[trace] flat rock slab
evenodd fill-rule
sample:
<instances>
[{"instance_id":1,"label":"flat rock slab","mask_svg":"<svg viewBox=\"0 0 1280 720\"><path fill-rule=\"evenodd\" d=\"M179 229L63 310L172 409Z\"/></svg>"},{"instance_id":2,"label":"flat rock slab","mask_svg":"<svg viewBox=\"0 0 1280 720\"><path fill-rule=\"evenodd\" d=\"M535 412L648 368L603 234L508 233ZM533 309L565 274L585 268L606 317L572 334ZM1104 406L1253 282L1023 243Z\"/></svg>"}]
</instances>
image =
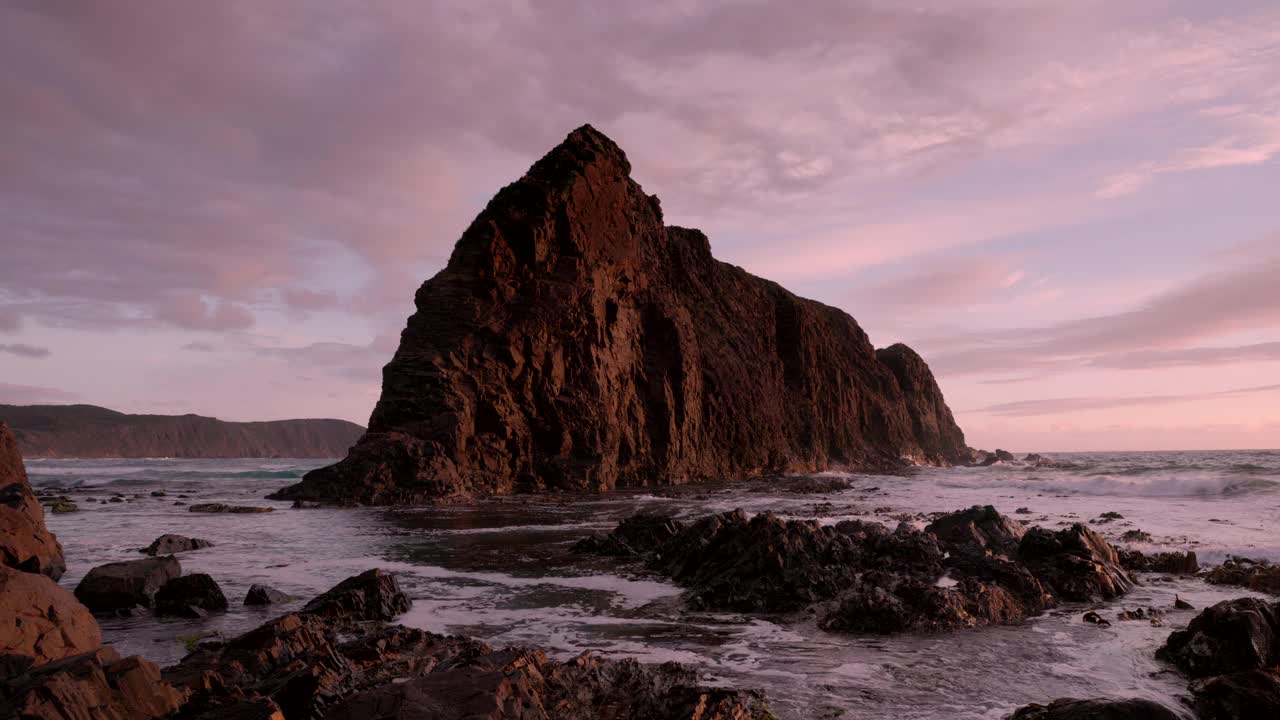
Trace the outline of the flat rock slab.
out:
<instances>
[{"instance_id":1,"label":"flat rock slab","mask_svg":"<svg viewBox=\"0 0 1280 720\"><path fill-rule=\"evenodd\" d=\"M275 511L273 507L231 505L222 503L208 503L193 505L188 508L189 512L204 513L221 513L240 514L267 513Z\"/></svg>"}]
</instances>

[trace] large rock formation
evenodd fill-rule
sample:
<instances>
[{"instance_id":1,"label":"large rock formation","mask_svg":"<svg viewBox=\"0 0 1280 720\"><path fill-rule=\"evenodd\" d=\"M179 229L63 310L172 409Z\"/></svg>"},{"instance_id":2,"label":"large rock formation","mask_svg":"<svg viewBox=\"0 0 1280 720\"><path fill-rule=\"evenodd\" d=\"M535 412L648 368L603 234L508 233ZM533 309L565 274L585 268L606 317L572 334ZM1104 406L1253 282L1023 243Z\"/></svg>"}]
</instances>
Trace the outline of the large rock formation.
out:
<instances>
[{"instance_id":1,"label":"large rock formation","mask_svg":"<svg viewBox=\"0 0 1280 720\"><path fill-rule=\"evenodd\" d=\"M88 609L79 603L71 593L43 575L0 567L0 658L9 657L6 662L12 664L16 655L29 659L22 664L38 665L97 649L102 645L100 628Z\"/></svg>"},{"instance_id":2,"label":"large rock formation","mask_svg":"<svg viewBox=\"0 0 1280 720\"><path fill-rule=\"evenodd\" d=\"M631 179L629 161L611 140L585 125L495 196L459 240L446 268L421 287L398 350L384 370L383 390L366 433L341 463L312 473L277 497L384 504L424 502L456 496L553 489L594 490L739 477L768 471L813 470L832 466L885 467L911 461L940 464L968 458L967 448L927 367L914 353L899 345L878 354L852 317L715 259L702 232L664 225L659 202Z\"/></svg>"},{"instance_id":3,"label":"large rock formation","mask_svg":"<svg viewBox=\"0 0 1280 720\"><path fill-rule=\"evenodd\" d=\"M231 422L191 414L178 416L126 414L91 405L45 406L0 405L0 416L12 423L20 448L27 457L117 458L158 457L206 458L258 458L263 457L326 458L343 456L364 430L357 424L335 419L306 419L257 422Z\"/></svg>"},{"instance_id":4,"label":"large rock formation","mask_svg":"<svg viewBox=\"0 0 1280 720\"><path fill-rule=\"evenodd\" d=\"M63 551L55 536L46 529L43 509L33 493L26 473L24 463L13 434L5 422L0 420L0 564L26 572L40 573L57 580L65 570Z\"/></svg>"},{"instance_id":5,"label":"large rock formation","mask_svg":"<svg viewBox=\"0 0 1280 720\"><path fill-rule=\"evenodd\" d=\"M1257 598L1246 597L1221 602L1203 611L1183 630L1174 632L1157 652L1157 657L1173 664L1190 677L1196 715L1202 720L1249 720L1280 717L1280 602L1269 603Z\"/></svg>"}]
</instances>

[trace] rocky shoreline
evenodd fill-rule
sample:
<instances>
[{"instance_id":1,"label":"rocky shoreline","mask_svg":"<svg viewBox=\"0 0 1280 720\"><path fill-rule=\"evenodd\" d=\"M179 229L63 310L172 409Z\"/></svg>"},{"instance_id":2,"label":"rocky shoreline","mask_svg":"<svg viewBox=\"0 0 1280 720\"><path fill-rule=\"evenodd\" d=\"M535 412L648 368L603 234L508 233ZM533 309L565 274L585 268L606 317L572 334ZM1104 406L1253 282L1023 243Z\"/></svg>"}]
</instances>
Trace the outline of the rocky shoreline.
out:
<instances>
[{"instance_id":1,"label":"rocky shoreline","mask_svg":"<svg viewBox=\"0 0 1280 720\"><path fill-rule=\"evenodd\" d=\"M47 531L9 427L0 422L0 491L4 492L0 515L5 563L0 570L0 717L28 720L286 720L305 719L576 720L650 718L665 720L766 720L772 716L761 693L703 687L692 669L673 663L655 665L583 655L567 662L552 661L541 650L522 648L495 649L469 638L443 636L391 623L412 605L393 576L375 569L347 579L302 607L231 639L202 641L176 665L162 669L139 655L124 658L103 643L99 625L86 604L99 613L144 612L198 616L227 609L227 602L215 580L204 574L185 575L173 554L97 566L81 580L74 595L53 582L63 566L61 545ZM208 543L168 534L144 549L193 551ZM269 588L254 587L244 603L269 603L282 598Z\"/></svg>"},{"instance_id":2,"label":"rocky shoreline","mask_svg":"<svg viewBox=\"0 0 1280 720\"><path fill-rule=\"evenodd\" d=\"M689 666L612 660L596 656L552 659L538 649L494 647L479 641L394 624L410 603L393 575L375 569L352 577L303 605L266 586L229 599L210 575L184 572L181 565L218 542L169 534L158 538L132 560L95 567L71 594L45 574L5 567L0 604L23 624L4 627L0 667L0 712L31 718L616 718L771 718L764 695L750 690L706 687ZM736 511L680 518L647 512L626 518L612 531L560 547L567 563L607 563L672 580L685 589L680 602L688 611L745 613L780 623L816 625L837 636L925 635L1024 623L1044 613L1067 613L1110 634L1125 624L1190 626L1171 635L1159 657L1187 677L1188 695L1182 704L1162 705L1145 698L1046 699L1013 712L1015 720L1166 720L1194 714L1201 720L1266 717L1277 708L1277 605L1250 598L1220 603L1199 613L1183 601L1122 609L1115 601L1168 574L1265 590L1272 566L1239 558L1201 570L1193 553L1146 553L1117 548L1085 524L1040 528L1023 511L1006 515L987 505L956 512L908 516L897 526L852 519L828 524ZM291 603L288 611L243 632L193 641L189 653L164 669L140 656L124 657L102 644L98 621L81 600L106 619L130 612L133 623L149 623L151 617L212 618L233 603ZM7 557L29 569L52 568L61 548L44 526L38 500L24 478L0 486L14 502L0 524L46 539L40 557L6 546ZM764 482L801 495L841 489L837 477ZM1110 537L1141 538L1141 531L1115 529ZM1101 513L1096 528L1109 528L1112 514ZM137 499L170 505L162 495Z\"/></svg>"}]
</instances>

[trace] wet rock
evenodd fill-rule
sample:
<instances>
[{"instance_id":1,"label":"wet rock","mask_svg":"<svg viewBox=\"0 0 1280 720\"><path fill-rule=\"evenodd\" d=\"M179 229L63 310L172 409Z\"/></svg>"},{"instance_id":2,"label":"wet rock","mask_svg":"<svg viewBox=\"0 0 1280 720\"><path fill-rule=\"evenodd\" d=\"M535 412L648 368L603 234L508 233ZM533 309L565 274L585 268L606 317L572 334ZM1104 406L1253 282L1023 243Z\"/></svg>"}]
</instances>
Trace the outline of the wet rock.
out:
<instances>
[{"instance_id":1,"label":"wet rock","mask_svg":"<svg viewBox=\"0 0 1280 720\"><path fill-rule=\"evenodd\" d=\"M225 611L229 604L221 589L213 578L206 574L198 573L174 578L163 585L155 595L153 604L156 614L192 618L204 617L207 613Z\"/></svg>"},{"instance_id":2,"label":"wet rock","mask_svg":"<svg viewBox=\"0 0 1280 720\"><path fill-rule=\"evenodd\" d=\"M410 608L412 602L401 590L393 575L378 569L372 569L359 575L346 579L330 590L308 602L299 613L324 617L337 617L349 620L380 621L390 621Z\"/></svg>"},{"instance_id":3,"label":"wet rock","mask_svg":"<svg viewBox=\"0 0 1280 720\"><path fill-rule=\"evenodd\" d=\"M1157 652L1157 657L1173 664L1193 679L1270 667L1280 664L1280 607L1257 598L1239 598L1221 602L1204 610L1183 630L1174 632Z\"/></svg>"},{"instance_id":4,"label":"wet rock","mask_svg":"<svg viewBox=\"0 0 1280 720\"><path fill-rule=\"evenodd\" d=\"M1018 559L1059 598L1070 601L1085 602L1108 600L1122 595L1132 587L1133 581L1121 566L1117 551L1095 532L1079 523L1069 528L1055 532L1038 527L1028 530L1023 537L1018 550Z\"/></svg>"},{"instance_id":5,"label":"wet rock","mask_svg":"<svg viewBox=\"0 0 1280 720\"><path fill-rule=\"evenodd\" d=\"M46 529L43 507L32 491L16 440L6 423L0 420L0 564L20 571L41 573L57 580L65 570L63 551L55 536Z\"/></svg>"},{"instance_id":6,"label":"wet rock","mask_svg":"<svg viewBox=\"0 0 1280 720\"><path fill-rule=\"evenodd\" d=\"M1179 596L1175 595L1175 600L1174 605L1175 609L1183 610L1187 610L1194 609L1194 606L1190 603L1186 601L1181 599Z\"/></svg>"},{"instance_id":7,"label":"wet rock","mask_svg":"<svg viewBox=\"0 0 1280 720\"><path fill-rule=\"evenodd\" d=\"M243 604L249 606L255 606L276 604L288 602L291 598L286 594L268 586L258 584L254 584L249 588L244 599Z\"/></svg>"},{"instance_id":8,"label":"wet rock","mask_svg":"<svg viewBox=\"0 0 1280 720\"><path fill-rule=\"evenodd\" d=\"M1175 551L1155 553L1148 555L1136 550L1121 550L1119 554L1122 566L1133 572L1148 572L1181 575L1196 575L1199 571L1199 565L1195 551L1179 552Z\"/></svg>"},{"instance_id":9,"label":"wet rock","mask_svg":"<svg viewBox=\"0 0 1280 720\"><path fill-rule=\"evenodd\" d=\"M627 157L608 137L584 125L493 198L459 240L446 268L418 288L415 311L383 376L382 393L364 436L339 464L317 470L273 497L382 505L420 503L487 494L553 490L586 491L692 482L840 466L899 467L905 457L932 464L955 462L969 453L927 365L898 345L878 354L856 321L840 310L795 296L780 287L713 258L705 234L664 225L660 204L631 179Z\"/></svg>"},{"instance_id":10,"label":"wet rock","mask_svg":"<svg viewBox=\"0 0 1280 720\"><path fill-rule=\"evenodd\" d=\"M1026 529L1019 523L1001 514L992 506L983 506L974 506L967 510L947 515L933 522L925 528L942 542L949 545L974 547L979 550L1008 555L1016 551Z\"/></svg>"},{"instance_id":11,"label":"wet rock","mask_svg":"<svg viewBox=\"0 0 1280 720\"><path fill-rule=\"evenodd\" d=\"M894 532L877 523L846 521L827 527L812 521L784 520L768 512L751 517L740 511L709 516L685 525L670 525L661 517L641 516L620 525L617 534L579 544L577 551L617 555L639 554L649 566L687 588L685 599L692 608L742 612L786 612L808 609L819 614L819 624L829 630L872 633L940 631L986 624L1013 624L1040 613L1064 599L1114 598L1131 586L1111 546L1082 525L1056 533L1036 529L1033 534L989 507L979 507L939 517L923 532L903 522Z\"/></svg>"},{"instance_id":12,"label":"wet rock","mask_svg":"<svg viewBox=\"0 0 1280 720\"><path fill-rule=\"evenodd\" d=\"M20 675L0 683L0 716L34 720L149 720L170 716L182 702L183 694L161 679L160 671L153 663L138 657L121 658L112 648L101 648L92 652L76 655L35 667Z\"/></svg>"},{"instance_id":13,"label":"wet rock","mask_svg":"<svg viewBox=\"0 0 1280 720\"><path fill-rule=\"evenodd\" d=\"M1212 584L1238 586L1275 595L1280 595L1280 566L1264 561L1259 561L1236 557L1229 559L1221 565L1211 569L1204 579Z\"/></svg>"},{"instance_id":14,"label":"wet rock","mask_svg":"<svg viewBox=\"0 0 1280 720\"><path fill-rule=\"evenodd\" d=\"M1280 668L1254 670L1220 676L1192 685L1197 716L1202 720L1250 720L1268 718L1280 718Z\"/></svg>"},{"instance_id":15,"label":"wet rock","mask_svg":"<svg viewBox=\"0 0 1280 720\"><path fill-rule=\"evenodd\" d=\"M390 720L470 720L474 718L509 718L513 720L619 720L626 718L661 718L675 720L766 720L773 717L756 694L698 687L694 672L674 664L646 666L633 661L602 661L587 654L567 663L550 662L541 652L506 652L489 654L468 665L439 670L419 678L358 693L338 704L327 716L329 720L359 720L374 717Z\"/></svg>"},{"instance_id":16,"label":"wet rock","mask_svg":"<svg viewBox=\"0 0 1280 720\"><path fill-rule=\"evenodd\" d=\"M1111 623L1096 612L1094 610L1086 613L1082 616L1082 621L1105 628L1111 627Z\"/></svg>"},{"instance_id":17,"label":"wet rock","mask_svg":"<svg viewBox=\"0 0 1280 720\"><path fill-rule=\"evenodd\" d=\"M192 538L174 534L164 534L152 542L148 547L140 549L141 552L150 556L167 555L211 547L213 544L207 540Z\"/></svg>"},{"instance_id":18,"label":"wet rock","mask_svg":"<svg viewBox=\"0 0 1280 720\"><path fill-rule=\"evenodd\" d=\"M1046 706L1034 704L1023 707L1010 716L1009 720L1182 720L1181 716L1168 708L1152 701L1140 699L1096 700L1058 699Z\"/></svg>"},{"instance_id":19,"label":"wet rock","mask_svg":"<svg viewBox=\"0 0 1280 720\"><path fill-rule=\"evenodd\" d=\"M167 582L182 575L180 563L172 556L167 556L106 564L96 567L89 571L76 587L74 592L77 599L96 613L130 608L136 605L151 607L154 596Z\"/></svg>"},{"instance_id":20,"label":"wet rock","mask_svg":"<svg viewBox=\"0 0 1280 720\"><path fill-rule=\"evenodd\" d=\"M614 531L606 535L594 535L579 541L571 548L572 552L622 557L657 551L662 545L676 537L684 528L683 524L667 515L642 512L622 520Z\"/></svg>"},{"instance_id":21,"label":"wet rock","mask_svg":"<svg viewBox=\"0 0 1280 720\"><path fill-rule=\"evenodd\" d=\"M87 609L77 601L72 594L44 575L0 567L0 656L22 656L30 659L29 665L39 665L96 649L101 646L101 634L98 624Z\"/></svg>"},{"instance_id":22,"label":"wet rock","mask_svg":"<svg viewBox=\"0 0 1280 720\"><path fill-rule=\"evenodd\" d=\"M273 507L231 505L223 503L205 503L188 506L188 511L199 513L221 513L242 514L263 513L274 512Z\"/></svg>"},{"instance_id":23,"label":"wet rock","mask_svg":"<svg viewBox=\"0 0 1280 720\"><path fill-rule=\"evenodd\" d=\"M1120 540L1127 542L1151 542L1153 538L1150 534L1139 529L1132 529L1124 532L1121 536Z\"/></svg>"},{"instance_id":24,"label":"wet rock","mask_svg":"<svg viewBox=\"0 0 1280 720\"><path fill-rule=\"evenodd\" d=\"M381 571L371 571L345 581L307 605L311 610L285 615L227 642L204 642L178 664L165 670L165 679L193 693L177 720L232 717L258 720L277 707L285 718L432 718L524 718L559 719L686 718L690 720L767 720L765 703L753 693L699 688L693 671L676 665L647 666L629 661L611 661L585 656L563 664L549 660L539 651L519 649L496 651L475 640L437 635L420 630L366 621L388 619L383 611L407 606L407 602L369 601L368 595L394 597L400 594L393 577Z\"/></svg>"}]
</instances>

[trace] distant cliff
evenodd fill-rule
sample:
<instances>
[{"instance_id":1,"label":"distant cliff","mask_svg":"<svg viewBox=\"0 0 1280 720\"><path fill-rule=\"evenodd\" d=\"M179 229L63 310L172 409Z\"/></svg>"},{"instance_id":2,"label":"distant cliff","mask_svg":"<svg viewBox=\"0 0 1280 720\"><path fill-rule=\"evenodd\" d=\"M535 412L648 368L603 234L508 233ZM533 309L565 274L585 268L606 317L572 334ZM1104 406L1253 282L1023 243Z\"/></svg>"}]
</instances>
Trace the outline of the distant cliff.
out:
<instances>
[{"instance_id":1,"label":"distant cliff","mask_svg":"<svg viewBox=\"0 0 1280 720\"><path fill-rule=\"evenodd\" d=\"M228 422L192 414L176 416L126 414L91 405L39 406L0 405L0 420L8 421L23 455L29 458L54 457L84 458L180 457L184 458L343 457L364 429L354 423L332 419L308 419L259 422Z\"/></svg>"},{"instance_id":2,"label":"distant cliff","mask_svg":"<svg viewBox=\"0 0 1280 720\"><path fill-rule=\"evenodd\" d=\"M445 269L421 287L398 350L384 370L382 395L371 417L369 430L342 463L313 472L277 497L382 504L427 502L444 498L524 491L591 490L727 479L768 472L901 466L905 461L934 464L968 461L969 451L925 362L902 345L877 353L853 317L712 258L708 239L700 231L664 226L660 203L630 178L630 163L611 139L584 125L534 165L524 177L500 191L460 238Z\"/></svg>"}]
</instances>

